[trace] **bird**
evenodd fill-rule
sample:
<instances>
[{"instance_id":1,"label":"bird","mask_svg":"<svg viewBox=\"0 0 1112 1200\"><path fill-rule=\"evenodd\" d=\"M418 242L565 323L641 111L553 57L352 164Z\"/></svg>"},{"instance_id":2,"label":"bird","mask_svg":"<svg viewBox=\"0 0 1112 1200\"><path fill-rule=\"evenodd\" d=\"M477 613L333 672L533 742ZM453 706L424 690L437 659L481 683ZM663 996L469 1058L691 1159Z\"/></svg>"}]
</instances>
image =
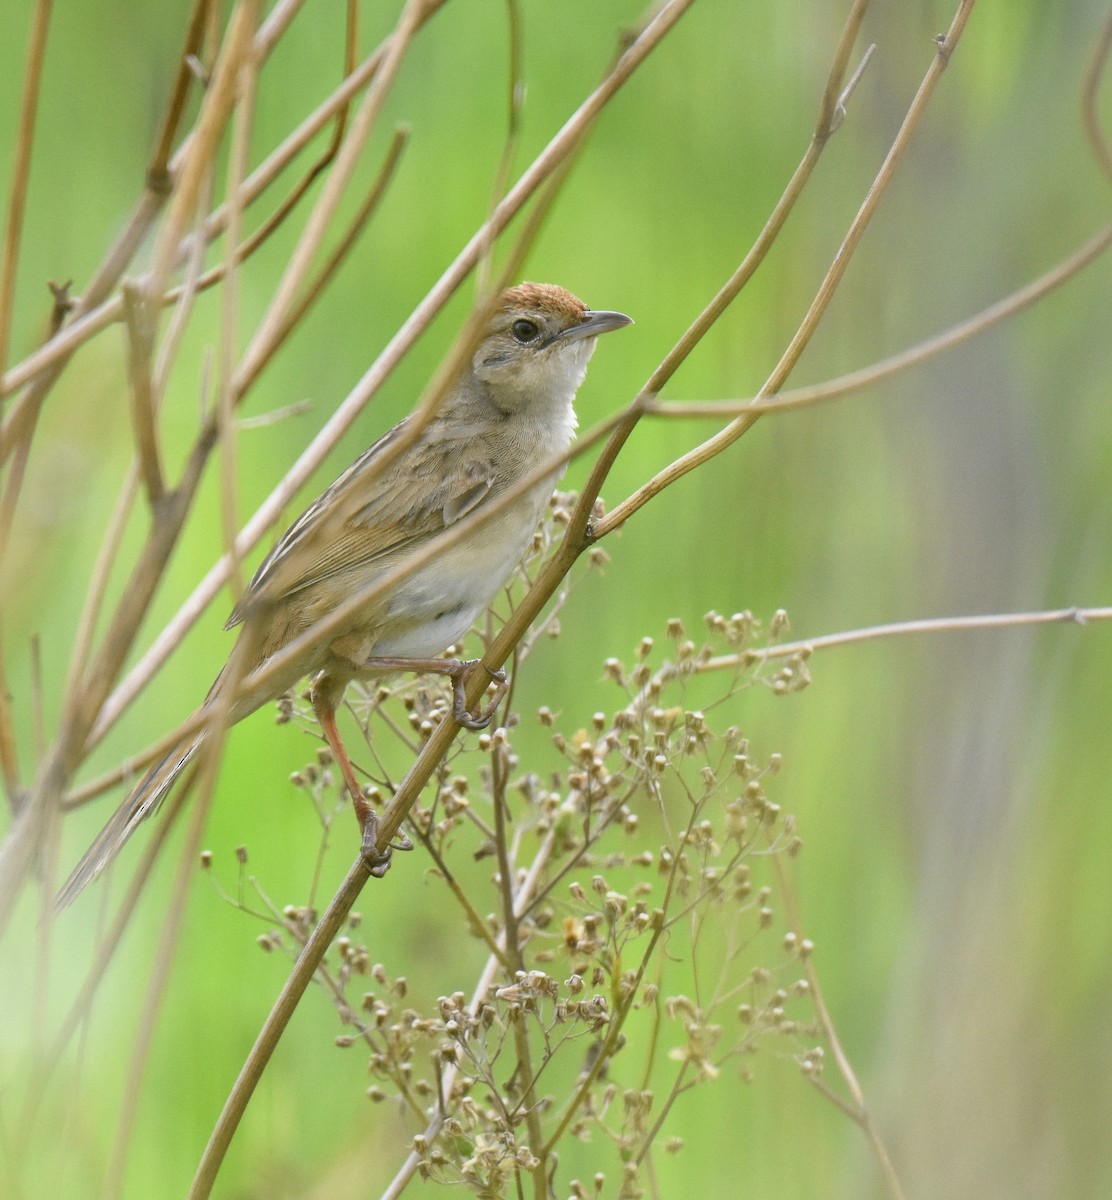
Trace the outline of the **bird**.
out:
<instances>
[{"instance_id":1,"label":"bird","mask_svg":"<svg viewBox=\"0 0 1112 1200\"><path fill-rule=\"evenodd\" d=\"M489 722L502 692L477 715L465 711L464 683L470 672L483 664L438 657L462 638L508 580L528 547L563 469L556 468L462 538L352 613L342 626L314 639L313 626L459 521L496 503L540 464L567 451L577 426L573 403L600 335L633 323L623 312L592 309L558 285L524 282L501 293L471 357L432 418L407 445L408 416L376 441L297 518L261 563L225 626L241 628L240 639L201 707L210 716L145 774L107 822L58 893L57 907L65 907L112 862L139 824L158 807L219 719L220 725L234 724L311 675L311 705L351 797L362 832L362 853L372 875L385 874L391 850L377 851L377 820L340 738L335 714L350 681L411 670L447 675L454 684L454 714L465 727L480 728ZM278 677L233 698L222 695L229 678L244 679L303 634L307 646ZM505 674L490 672L504 691Z\"/></svg>"}]
</instances>

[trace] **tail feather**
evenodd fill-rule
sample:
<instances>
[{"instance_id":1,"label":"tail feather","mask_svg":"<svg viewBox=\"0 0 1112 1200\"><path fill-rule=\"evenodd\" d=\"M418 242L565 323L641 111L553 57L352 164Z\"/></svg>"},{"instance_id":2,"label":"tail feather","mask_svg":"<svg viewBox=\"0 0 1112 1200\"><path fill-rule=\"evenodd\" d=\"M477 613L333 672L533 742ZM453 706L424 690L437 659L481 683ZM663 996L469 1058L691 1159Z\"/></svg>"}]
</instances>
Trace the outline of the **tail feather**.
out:
<instances>
[{"instance_id":1,"label":"tail feather","mask_svg":"<svg viewBox=\"0 0 1112 1200\"><path fill-rule=\"evenodd\" d=\"M165 758L151 768L112 815L61 888L55 902L56 911L68 906L84 888L110 865L139 824L156 810L180 774L193 758L204 737L204 730L179 743Z\"/></svg>"}]
</instances>

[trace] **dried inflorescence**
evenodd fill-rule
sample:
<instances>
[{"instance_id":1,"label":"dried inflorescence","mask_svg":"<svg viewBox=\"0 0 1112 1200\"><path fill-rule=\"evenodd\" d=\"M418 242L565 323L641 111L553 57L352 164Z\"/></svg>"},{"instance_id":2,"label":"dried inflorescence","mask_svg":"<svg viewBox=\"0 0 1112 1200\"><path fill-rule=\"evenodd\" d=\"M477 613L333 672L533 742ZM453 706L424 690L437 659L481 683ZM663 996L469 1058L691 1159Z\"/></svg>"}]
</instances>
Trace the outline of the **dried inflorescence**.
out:
<instances>
[{"instance_id":1,"label":"dried inflorescence","mask_svg":"<svg viewBox=\"0 0 1112 1200\"><path fill-rule=\"evenodd\" d=\"M787 628L787 615L777 612L767 627L745 612L705 617L708 639L697 645L679 619L668 620L663 638L643 637L628 660L605 659L601 695L582 717L544 705L524 728L515 713L502 712L492 730L457 743L410 818L409 831L445 888L441 923L470 931L482 959L495 958L491 982L476 995L421 959L418 995L374 960L352 920L320 973L344 1025L336 1045L366 1051L372 1102L394 1099L412 1119L420 1173L489 1196L510 1193L534 1171L550 1180L561 1141L590 1143L595 1183L568 1182L569 1195L594 1195L608 1178L621 1197L641 1194L641 1166L655 1149L677 1152L683 1143L668 1132L669 1113L693 1085L728 1087L751 1075L754 1054L769 1036L784 1040L806 1078L817 1079L823 1061L806 968L813 947L783 919L774 864L802 848L793 823L766 789L782 767L779 755L757 753L737 726L737 695L757 682L783 693L801 685L803 656L767 666L767 649ZM366 757L379 775L367 794L380 809L395 790L386 765L394 751L416 748L450 712L451 695L437 680L403 678L369 686L353 697L353 712L368 733ZM277 923L258 940L264 949L295 953L313 928L311 905L268 910ZM327 829L339 803L326 753L294 776ZM574 497L556 496L517 586L523 585L568 518ZM305 712L287 703L283 712L312 726ZM553 613L532 634L558 630ZM486 883L476 886L474 863L484 864ZM518 672L534 643L519 648Z\"/></svg>"}]
</instances>

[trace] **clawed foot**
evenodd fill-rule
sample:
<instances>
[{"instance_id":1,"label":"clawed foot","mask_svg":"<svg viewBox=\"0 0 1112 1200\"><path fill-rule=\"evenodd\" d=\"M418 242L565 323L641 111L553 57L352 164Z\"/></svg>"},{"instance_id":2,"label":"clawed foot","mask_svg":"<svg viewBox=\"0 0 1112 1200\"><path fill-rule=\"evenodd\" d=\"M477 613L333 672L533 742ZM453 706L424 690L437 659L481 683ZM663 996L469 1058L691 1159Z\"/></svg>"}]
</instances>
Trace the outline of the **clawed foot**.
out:
<instances>
[{"instance_id":1,"label":"clawed foot","mask_svg":"<svg viewBox=\"0 0 1112 1200\"><path fill-rule=\"evenodd\" d=\"M470 730L480 730L486 728L493 718L508 688L508 678L505 669L492 670L479 659L459 663L458 673L452 673L454 698L453 715L462 726ZM484 669L498 685L494 696L489 703L476 714L470 713L466 707L465 682L470 671L478 667Z\"/></svg>"},{"instance_id":2,"label":"clawed foot","mask_svg":"<svg viewBox=\"0 0 1112 1200\"><path fill-rule=\"evenodd\" d=\"M401 671L411 671L448 676L453 682L453 715L462 727L474 730L486 728L490 723L508 688L507 675L504 669L491 669L480 659L471 660L374 656L361 663L360 672L379 674ZM495 695L485 708L474 714L467 711L465 689L466 680L473 669L483 669L498 685Z\"/></svg>"},{"instance_id":3,"label":"clawed foot","mask_svg":"<svg viewBox=\"0 0 1112 1200\"><path fill-rule=\"evenodd\" d=\"M371 876L381 879L388 871L394 850L406 852L413 850L413 843L405 833L399 830L396 842L392 843L384 850L380 850L377 845L379 824L378 815L370 809L362 821L363 827L361 850L361 856Z\"/></svg>"}]
</instances>

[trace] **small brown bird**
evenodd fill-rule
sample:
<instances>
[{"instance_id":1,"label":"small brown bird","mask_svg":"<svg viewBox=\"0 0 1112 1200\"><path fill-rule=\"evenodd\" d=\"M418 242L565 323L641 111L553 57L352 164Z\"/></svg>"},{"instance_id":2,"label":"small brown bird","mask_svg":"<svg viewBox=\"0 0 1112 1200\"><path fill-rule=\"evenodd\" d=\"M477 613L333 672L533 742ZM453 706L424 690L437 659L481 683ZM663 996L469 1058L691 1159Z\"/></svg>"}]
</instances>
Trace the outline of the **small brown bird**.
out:
<instances>
[{"instance_id":1,"label":"small brown bird","mask_svg":"<svg viewBox=\"0 0 1112 1200\"><path fill-rule=\"evenodd\" d=\"M499 499L542 462L566 450L577 426L572 403L599 335L632 323L623 313L590 310L570 292L553 285L525 283L505 291L468 367L417 440L380 472L381 455L407 428L404 420L375 443L296 520L260 566L226 627L243 624L244 662L237 662L236 678L245 678L349 597L368 586L456 522ZM474 729L489 722L494 705L476 716L464 712L464 678L476 664L436 657L465 634L503 586L525 552L561 472L557 469L467 536L356 613L344 626L310 645L279 679L236 700L223 719L233 724L312 673L312 705L352 797L363 832L364 853L373 872L384 874L390 857L375 854L377 822L338 734L335 713L347 684L355 678L407 670L446 674L454 680L456 717ZM157 807L207 735L203 726L148 772L108 822L59 892L58 905L66 905L114 859L137 825ZM204 708L215 709L227 667L211 688Z\"/></svg>"}]
</instances>

